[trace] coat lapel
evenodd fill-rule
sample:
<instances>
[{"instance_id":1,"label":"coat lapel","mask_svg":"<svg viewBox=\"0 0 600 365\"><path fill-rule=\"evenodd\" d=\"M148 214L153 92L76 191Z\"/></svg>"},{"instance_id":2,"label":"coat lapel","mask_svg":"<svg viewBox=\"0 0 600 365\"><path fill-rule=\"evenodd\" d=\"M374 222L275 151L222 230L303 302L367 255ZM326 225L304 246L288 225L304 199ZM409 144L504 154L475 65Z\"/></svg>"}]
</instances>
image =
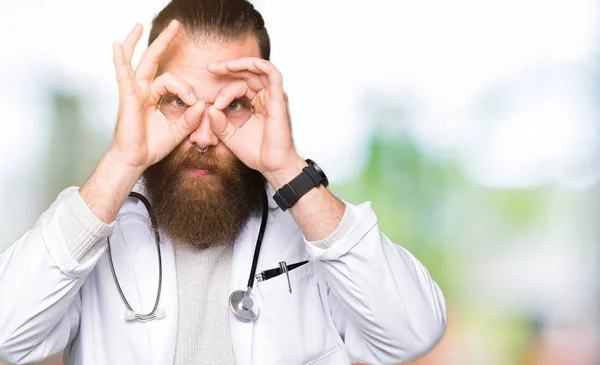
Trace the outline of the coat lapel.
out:
<instances>
[{"instance_id":1,"label":"coat lapel","mask_svg":"<svg viewBox=\"0 0 600 365\"><path fill-rule=\"evenodd\" d=\"M240 236L234 246L232 261L231 277L230 282L230 294L236 290L247 290L247 286L250 274L253 257L257 238L259 233L261 221L261 217L251 218L246 228ZM234 353L237 365L251 365L258 354L253 354L253 343L258 339L255 338L255 322L246 323L239 320L234 314L230 312L230 323L232 340L234 349ZM257 268L257 274L263 266L264 249L268 246L268 241L271 236L270 232L273 228L273 223L277 214L280 210L272 197L274 193L271 187L267 185L267 192L269 207L269 215L265 235L263 239L261 252L259 256ZM252 296L256 301L260 300L256 294ZM259 321L260 317L260 302L256 302L259 307ZM256 288L256 281L253 286Z\"/></svg>"}]
</instances>

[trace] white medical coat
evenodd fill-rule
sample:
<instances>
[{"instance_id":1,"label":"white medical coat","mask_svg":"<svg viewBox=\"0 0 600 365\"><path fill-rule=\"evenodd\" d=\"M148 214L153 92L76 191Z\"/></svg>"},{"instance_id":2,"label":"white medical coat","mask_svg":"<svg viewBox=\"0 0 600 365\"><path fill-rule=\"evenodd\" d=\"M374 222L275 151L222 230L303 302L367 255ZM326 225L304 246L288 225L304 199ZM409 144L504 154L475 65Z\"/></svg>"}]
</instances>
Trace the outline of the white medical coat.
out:
<instances>
[{"instance_id":1,"label":"white medical coat","mask_svg":"<svg viewBox=\"0 0 600 365\"><path fill-rule=\"evenodd\" d=\"M359 205L345 204L355 213L356 221L348 233L326 250L317 248L306 240L289 212L282 212L269 197L270 213L256 272L277 267L281 260L289 264L305 260L310 263L289 272L293 294L289 293L286 275L282 275L263 282L255 282L253 293L260 309L259 319L251 323L240 322L231 314L230 325L236 363L241 365L300 364L347 364L358 361L373 364L391 364L409 361L428 351L442 337L446 324L446 310L443 295L424 267L408 251L393 243L379 230L377 218L369 203ZM167 240L162 242L163 280L160 307L166 311L166 318L149 322L125 321L125 308L112 276L106 250L101 250L92 258L82 263L77 262L67 250L57 217L69 194L78 194L76 186L65 190L27 233L0 255L0 360L15 363L35 362L63 351L69 364L172 364L174 360L178 318L177 282L173 245ZM158 273L157 251L149 226L142 217L148 214L140 201L127 199L113 227L111 242L114 263L120 283L133 309L139 313L148 313L153 307L157 291ZM246 288L261 218L252 219L234 246L229 291Z\"/></svg>"}]
</instances>

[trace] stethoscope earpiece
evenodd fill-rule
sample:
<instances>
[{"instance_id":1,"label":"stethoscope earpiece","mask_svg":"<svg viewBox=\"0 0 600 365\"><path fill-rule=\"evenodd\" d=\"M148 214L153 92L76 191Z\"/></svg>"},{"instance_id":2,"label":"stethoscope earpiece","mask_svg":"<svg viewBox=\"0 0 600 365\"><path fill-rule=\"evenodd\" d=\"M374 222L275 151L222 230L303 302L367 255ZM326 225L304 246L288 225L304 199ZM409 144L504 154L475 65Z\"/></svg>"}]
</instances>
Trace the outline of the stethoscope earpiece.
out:
<instances>
[{"instance_id":1,"label":"stethoscope earpiece","mask_svg":"<svg viewBox=\"0 0 600 365\"><path fill-rule=\"evenodd\" d=\"M155 317L156 315L156 319L162 319L166 318L166 311L164 309L160 308L156 311Z\"/></svg>"},{"instance_id":2,"label":"stethoscope earpiece","mask_svg":"<svg viewBox=\"0 0 600 365\"><path fill-rule=\"evenodd\" d=\"M125 313L125 318L127 321L131 321L136 319L136 316L134 312L130 310L127 310Z\"/></svg>"}]
</instances>

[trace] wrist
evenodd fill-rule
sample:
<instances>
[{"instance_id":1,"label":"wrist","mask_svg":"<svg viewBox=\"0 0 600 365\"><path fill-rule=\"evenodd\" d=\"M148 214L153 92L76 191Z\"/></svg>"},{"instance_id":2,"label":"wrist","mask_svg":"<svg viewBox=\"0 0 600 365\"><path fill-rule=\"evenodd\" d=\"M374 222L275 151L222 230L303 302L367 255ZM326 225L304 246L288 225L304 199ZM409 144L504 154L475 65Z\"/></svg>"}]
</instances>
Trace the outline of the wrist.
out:
<instances>
[{"instance_id":1,"label":"wrist","mask_svg":"<svg viewBox=\"0 0 600 365\"><path fill-rule=\"evenodd\" d=\"M302 169L308 165L305 160L301 159L299 156L290 162L286 164L286 167L275 171L267 172L263 174L273 189L276 191L289 182L302 172Z\"/></svg>"},{"instance_id":2,"label":"wrist","mask_svg":"<svg viewBox=\"0 0 600 365\"><path fill-rule=\"evenodd\" d=\"M103 160L107 160L112 164L117 164L129 170L135 171L136 170L142 169L142 171L149 167L152 163L148 162L149 158L146 152L133 151L128 148L123 148L113 141L113 143L103 157Z\"/></svg>"},{"instance_id":3,"label":"wrist","mask_svg":"<svg viewBox=\"0 0 600 365\"><path fill-rule=\"evenodd\" d=\"M148 166L146 166L139 164L133 164L116 151L110 150L102 157L97 169L106 169L118 176L114 176L119 180L123 180L123 182L130 181L136 182L141 176Z\"/></svg>"},{"instance_id":4,"label":"wrist","mask_svg":"<svg viewBox=\"0 0 600 365\"><path fill-rule=\"evenodd\" d=\"M113 221L126 198L144 171L143 167L138 167L125 164L117 158L113 154L107 153L101 160L93 174L81 188L79 194L95 216L105 223L108 224Z\"/></svg>"}]
</instances>

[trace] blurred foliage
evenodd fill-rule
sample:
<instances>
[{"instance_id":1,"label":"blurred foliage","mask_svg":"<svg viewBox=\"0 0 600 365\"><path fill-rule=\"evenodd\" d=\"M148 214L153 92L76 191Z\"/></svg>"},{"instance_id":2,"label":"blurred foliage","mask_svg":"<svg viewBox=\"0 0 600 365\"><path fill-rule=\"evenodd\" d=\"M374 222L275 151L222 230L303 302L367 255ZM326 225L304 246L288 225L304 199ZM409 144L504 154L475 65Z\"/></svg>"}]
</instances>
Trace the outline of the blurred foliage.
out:
<instances>
[{"instance_id":1,"label":"blurred foliage","mask_svg":"<svg viewBox=\"0 0 600 365\"><path fill-rule=\"evenodd\" d=\"M45 182L41 185L44 190L42 205L41 209L45 209L49 204L55 200L57 195L67 187L73 185L82 186L93 171L103 153L104 149L107 144L107 138L91 130L90 125L92 116L85 113L85 106L83 100L75 94L50 89L49 94L49 101L53 109L51 133L49 148L44 161Z\"/></svg>"},{"instance_id":2,"label":"blurred foliage","mask_svg":"<svg viewBox=\"0 0 600 365\"><path fill-rule=\"evenodd\" d=\"M380 228L390 239L406 248L422 261L442 287L452 288L452 272L459 265L453 265L451 258L452 252L445 248L451 246L451 237L444 232L444 201L452 191L460 186L462 178L457 167L452 164L436 162L422 154L409 139L400 139L392 142L385 141L375 134L371 142L371 156L362 174L356 179L350 182L332 187L336 194L353 203L370 201L379 219Z\"/></svg>"}]
</instances>

